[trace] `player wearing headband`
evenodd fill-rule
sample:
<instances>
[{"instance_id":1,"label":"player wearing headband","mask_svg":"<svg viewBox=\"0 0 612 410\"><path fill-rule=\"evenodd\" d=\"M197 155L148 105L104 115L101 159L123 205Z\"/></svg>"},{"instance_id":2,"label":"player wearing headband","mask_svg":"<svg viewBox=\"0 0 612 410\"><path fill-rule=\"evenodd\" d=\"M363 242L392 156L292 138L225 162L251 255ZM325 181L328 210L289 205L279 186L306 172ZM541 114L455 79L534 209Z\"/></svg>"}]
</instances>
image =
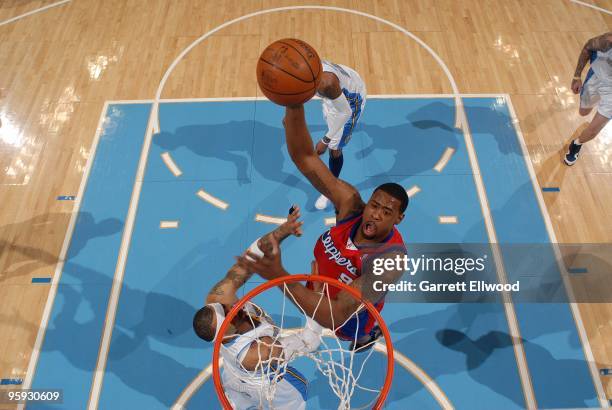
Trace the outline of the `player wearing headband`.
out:
<instances>
[{"instance_id":1,"label":"player wearing headband","mask_svg":"<svg viewBox=\"0 0 612 410\"><path fill-rule=\"evenodd\" d=\"M269 376L281 362L290 361L294 355L316 350L319 345L322 328L308 316L306 326L300 332L284 336L278 335L278 328L262 308L250 302L233 318L225 335L219 335L220 328L228 313L237 301L236 293L253 274L237 263L230 268L225 277L214 286L207 295L206 304L194 315L193 326L196 334L208 342L212 342L218 337L223 337L220 351L220 355L224 361L222 379L226 395L236 409L267 408L294 410L305 409L307 394L307 381L297 370L287 365L280 380L276 380L271 394L266 395L266 391L270 391L271 385ZM262 249L269 249L271 239L281 241L292 234L300 236L302 222L298 222L299 208L295 207L287 221L272 232L254 242L248 249L256 255L263 255Z\"/></svg>"}]
</instances>

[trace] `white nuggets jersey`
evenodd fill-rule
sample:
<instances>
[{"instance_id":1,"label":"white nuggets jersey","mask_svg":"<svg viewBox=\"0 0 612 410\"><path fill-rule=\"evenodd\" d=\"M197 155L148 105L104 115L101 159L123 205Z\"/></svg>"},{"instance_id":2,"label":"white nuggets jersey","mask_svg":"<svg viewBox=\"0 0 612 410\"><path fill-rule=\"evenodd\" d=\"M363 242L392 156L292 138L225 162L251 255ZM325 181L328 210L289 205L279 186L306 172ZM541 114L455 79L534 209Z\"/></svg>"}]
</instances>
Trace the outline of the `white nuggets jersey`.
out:
<instances>
[{"instance_id":1,"label":"white nuggets jersey","mask_svg":"<svg viewBox=\"0 0 612 410\"><path fill-rule=\"evenodd\" d=\"M252 343L258 339L266 336L274 338L277 336L277 329L263 317L258 327L238 336L234 341L221 346L220 355L223 359L223 370L222 375L223 385L227 396L236 410L267 409L272 408L276 410L304 410L306 405L306 386L302 376L292 368L287 368L287 374L277 383L272 407L262 394L266 380L260 372L250 372L241 367L241 362Z\"/></svg>"},{"instance_id":2,"label":"white nuggets jersey","mask_svg":"<svg viewBox=\"0 0 612 410\"><path fill-rule=\"evenodd\" d=\"M326 60L321 61L324 72L330 72L334 74L338 77L343 92L348 91L348 93L357 93L363 96L366 96L366 91L365 84L357 72L346 66L330 62Z\"/></svg>"},{"instance_id":3,"label":"white nuggets jersey","mask_svg":"<svg viewBox=\"0 0 612 410\"><path fill-rule=\"evenodd\" d=\"M591 63L591 67L598 78L602 85L607 86L612 86L612 49L604 52L598 50L595 60Z\"/></svg>"},{"instance_id":4,"label":"white nuggets jersey","mask_svg":"<svg viewBox=\"0 0 612 410\"><path fill-rule=\"evenodd\" d=\"M598 51L591 53L591 66L585 78L580 95L580 107L584 109L587 108L593 108L596 104L598 107L597 112L608 119L612 119L612 49L605 52Z\"/></svg>"},{"instance_id":5,"label":"white nuggets jersey","mask_svg":"<svg viewBox=\"0 0 612 410\"><path fill-rule=\"evenodd\" d=\"M357 72L346 66L322 60L323 71L332 73L339 79L339 84L346 101L333 100L326 98L322 98L322 104L323 114L328 126L328 130L326 134L328 147L334 150L341 149L350 141L353 130L358 122L362 112L365 107L366 97L366 89L365 84Z\"/></svg>"}]
</instances>

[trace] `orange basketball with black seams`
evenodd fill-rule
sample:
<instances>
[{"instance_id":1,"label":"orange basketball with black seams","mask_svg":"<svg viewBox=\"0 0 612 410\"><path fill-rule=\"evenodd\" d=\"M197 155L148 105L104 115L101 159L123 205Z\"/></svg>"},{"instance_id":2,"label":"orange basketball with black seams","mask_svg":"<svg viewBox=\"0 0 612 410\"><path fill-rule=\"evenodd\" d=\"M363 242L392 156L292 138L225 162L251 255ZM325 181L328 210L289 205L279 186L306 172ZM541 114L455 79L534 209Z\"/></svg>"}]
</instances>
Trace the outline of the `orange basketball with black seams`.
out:
<instances>
[{"instance_id":1,"label":"orange basketball with black seams","mask_svg":"<svg viewBox=\"0 0 612 410\"><path fill-rule=\"evenodd\" d=\"M322 74L322 67L320 59L315 49L305 42L297 39L282 39L270 44L261 54L257 64L257 79L260 89L266 97L277 104L285 106L304 103L314 96Z\"/></svg>"}]
</instances>

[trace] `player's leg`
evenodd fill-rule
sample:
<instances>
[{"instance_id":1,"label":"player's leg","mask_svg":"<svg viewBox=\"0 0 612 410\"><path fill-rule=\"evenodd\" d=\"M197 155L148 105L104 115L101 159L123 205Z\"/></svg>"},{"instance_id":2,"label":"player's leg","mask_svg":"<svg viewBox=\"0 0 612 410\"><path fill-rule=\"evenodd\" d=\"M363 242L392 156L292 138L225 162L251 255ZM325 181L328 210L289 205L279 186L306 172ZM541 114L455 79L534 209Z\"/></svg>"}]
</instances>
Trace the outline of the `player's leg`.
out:
<instances>
[{"instance_id":1,"label":"player's leg","mask_svg":"<svg viewBox=\"0 0 612 410\"><path fill-rule=\"evenodd\" d=\"M575 139L569 144L568 151L565 156L564 160L567 165L573 165L577 160L583 144L595 138L607 123L609 122L610 118L606 117L598 112L597 112L590 123L581 133L578 138Z\"/></svg>"},{"instance_id":2,"label":"player's leg","mask_svg":"<svg viewBox=\"0 0 612 410\"><path fill-rule=\"evenodd\" d=\"M348 144L352 136L353 131L360 117L364 100L360 94L356 94L354 95L349 95L348 99L352 112L352 116L351 117L344 126L343 134L340 140L336 142L332 142L328 145L329 153L328 165L331 172L334 176L338 178L341 172L344 162L344 160L342 148ZM322 194L315 203L315 207L320 210L325 209L329 203L329 199Z\"/></svg>"},{"instance_id":3,"label":"player's leg","mask_svg":"<svg viewBox=\"0 0 612 410\"><path fill-rule=\"evenodd\" d=\"M336 336L343 340L351 341L349 349L359 353L369 350L380 337L381 337L382 333L373 316L366 310L362 310L358 314L354 315L341 327L336 330Z\"/></svg>"},{"instance_id":4,"label":"player's leg","mask_svg":"<svg viewBox=\"0 0 612 410\"><path fill-rule=\"evenodd\" d=\"M596 101L598 104L598 110L587 127L584 128L577 138L574 139L570 144L564 158L564 162L568 165L573 165L577 160L583 144L595 138L608 122L612 116L612 94L607 91L611 91L601 87L595 91L592 86L587 86L590 81L585 81L581 95L580 115L587 115L591 110Z\"/></svg>"},{"instance_id":5,"label":"player's leg","mask_svg":"<svg viewBox=\"0 0 612 410\"><path fill-rule=\"evenodd\" d=\"M588 73L582 88L580 95L580 102L579 113L582 117L588 115L596 105L599 105L597 112L587 127L583 129L579 136L571 141L568 147L568 150L564 157L564 162L568 165L573 165L578 159L582 144L594 138L606 124L612 114L612 99L610 95L606 93L602 97L601 93L603 89L599 80L591 69Z\"/></svg>"},{"instance_id":6,"label":"player's leg","mask_svg":"<svg viewBox=\"0 0 612 410\"><path fill-rule=\"evenodd\" d=\"M343 148L350 142L354 130L360 118L364 104L364 99L361 94L357 93L353 94L349 94L348 99L352 112L351 117L344 126L342 137L336 144L330 142L329 149L329 167L332 173L337 177L339 177L343 164Z\"/></svg>"}]
</instances>

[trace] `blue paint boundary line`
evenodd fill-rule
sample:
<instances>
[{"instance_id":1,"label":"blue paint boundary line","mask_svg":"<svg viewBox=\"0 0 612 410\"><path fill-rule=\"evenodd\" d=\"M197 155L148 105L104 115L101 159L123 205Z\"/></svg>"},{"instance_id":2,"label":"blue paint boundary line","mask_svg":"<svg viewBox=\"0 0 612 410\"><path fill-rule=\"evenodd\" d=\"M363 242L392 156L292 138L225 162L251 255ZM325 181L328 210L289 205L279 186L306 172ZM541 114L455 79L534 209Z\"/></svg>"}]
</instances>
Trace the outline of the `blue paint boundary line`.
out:
<instances>
[{"instance_id":1,"label":"blue paint boundary line","mask_svg":"<svg viewBox=\"0 0 612 410\"><path fill-rule=\"evenodd\" d=\"M568 268L568 273L573 274L581 274L588 273L588 269L586 268Z\"/></svg>"},{"instance_id":2,"label":"blue paint boundary line","mask_svg":"<svg viewBox=\"0 0 612 410\"><path fill-rule=\"evenodd\" d=\"M35 277L31 279L31 283L35 284L38 283L51 283L52 278L50 277Z\"/></svg>"},{"instance_id":3,"label":"blue paint boundary line","mask_svg":"<svg viewBox=\"0 0 612 410\"><path fill-rule=\"evenodd\" d=\"M543 187L542 190L544 192L560 192L560 188L558 187Z\"/></svg>"}]
</instances>

